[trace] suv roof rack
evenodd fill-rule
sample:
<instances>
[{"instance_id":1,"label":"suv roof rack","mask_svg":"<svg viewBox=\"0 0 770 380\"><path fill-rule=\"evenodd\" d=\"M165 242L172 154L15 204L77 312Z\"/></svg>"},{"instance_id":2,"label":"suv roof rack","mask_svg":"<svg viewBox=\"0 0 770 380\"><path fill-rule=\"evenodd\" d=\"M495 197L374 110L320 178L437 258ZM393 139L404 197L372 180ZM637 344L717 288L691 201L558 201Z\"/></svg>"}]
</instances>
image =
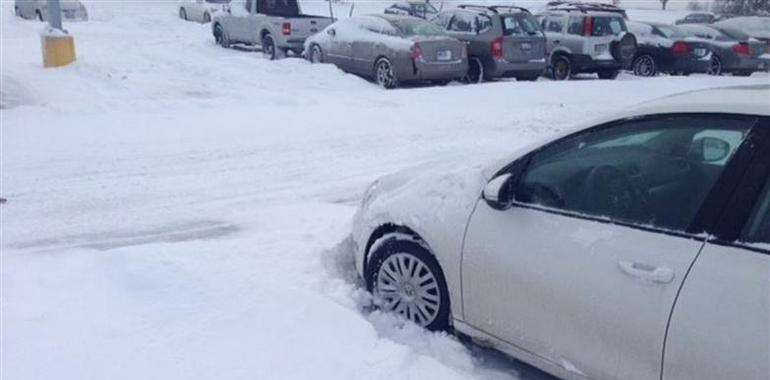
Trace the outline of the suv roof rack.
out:
<instances>
[{"instance_id":1,"label":"suv roof rack","mask_svg":"<svg viewBox=\"0 0 770 380\"><path fill-rule=\"evenodd\" d=\"M456 6L457 8L464 9L474 9L486 11L495 14L506 13L510 13L511 10L515 10L530 13L528 9L521 7L510 5L512 6L504 6L506 5L498 6L490 6L471 4L464 4Z\"/></svg>"},{"instance_id":2,"label":"suv roof rack","mask_svg":"<svg viewBox=\"0 0 770 380\"><path fill-rule=\"evenodd\" d=\"M546 10L567 11L579 11L585 13L591 11L608 12L622 14L624 18L627 18L626 11L622 8L611 4L594 2L559 1L552 1L547 3Z\"/></svg>"}]
</instances>

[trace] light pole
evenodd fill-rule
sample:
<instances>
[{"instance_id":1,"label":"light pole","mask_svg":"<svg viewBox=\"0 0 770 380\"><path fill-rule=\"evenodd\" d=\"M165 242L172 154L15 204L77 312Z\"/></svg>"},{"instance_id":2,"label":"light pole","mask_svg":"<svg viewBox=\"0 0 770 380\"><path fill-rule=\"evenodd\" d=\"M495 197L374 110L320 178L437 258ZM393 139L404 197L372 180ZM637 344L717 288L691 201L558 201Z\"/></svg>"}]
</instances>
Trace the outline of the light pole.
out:
<instances>
[{"instance_id":1,"label":"light pole","mask_svg":"<svg viewBox=\"0 0 770 380\"><path fill-rule=\"evenodd\" d=\"M48 23L51 28L56 29L60 31L63 31L61 16L61 8L59 0L47 0L48 16Z\"/></svg>"}]
</instances>

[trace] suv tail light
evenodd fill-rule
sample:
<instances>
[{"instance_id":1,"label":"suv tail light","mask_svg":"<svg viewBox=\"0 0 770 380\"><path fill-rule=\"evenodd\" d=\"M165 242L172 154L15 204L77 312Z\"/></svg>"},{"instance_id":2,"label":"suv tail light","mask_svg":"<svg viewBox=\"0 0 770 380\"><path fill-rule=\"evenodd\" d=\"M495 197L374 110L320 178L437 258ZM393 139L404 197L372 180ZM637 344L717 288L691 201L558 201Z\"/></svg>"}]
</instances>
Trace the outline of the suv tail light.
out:
<instances>
[{"instance_id":1,"label":"suv tail light","mask_svg":"<svg viewBox=\"0 0 770 380\"><path fill-rule=\"evenodd\" d=\"M491 43L491 44L490 48L492 57L496 59L503 58L503 37L502 36L495 38Z\"/></svg>"},{"instance_id":2,"label":"suv tail light","mask_svg":"<svg viewBox=\"0 0 770 380\"><path fill-rule=\"evenodd\" d=\"M289 22L286 22L282 23L282 34L285 35L290 35L291 33L291 23Z\"/></svg>"},{"instance_id":3,"label":"suv tail light","mask_svg":"<svg viewBox=\"0 0 770 380\"><path fill-rule=\"evenodd\" d=\"M586 17L583 26L583 36L589 37L592 36L593 32L593 18L591 17Z\"/></svg>"},{"instance_id":4,"label":"suv tail light","mask_svg":"<svg viewBox=\"0 0 770 380\"><path fill-rule=\"evenodd\" d=\"M741 42L734 46L734 51L739 55L750 56L751 54L751 48L749 44L745 42Z\"/></svg>"},{"instance_id":5,"label":"suv tail light","mask_svg":"<svg viewBox=\"0 0 770 380\"><path fill-rule=\"evenodd\" d=\"M689 52L689 46L684 42L680 41L673 43L672 50L673 54L679 56L683 56L688 54Z\"/></svg>"},{"instance_id":6,"label":"suv tail light","mask_svg":"<svg viewBox=\"0 0 770 380\"><path fill-rule=\"evenodd\" d=\"M411 48L411 55L412 59L417 59L422 58L423 54L420 45L417 43L415 43Z\"/></svg>"}]
</instances>

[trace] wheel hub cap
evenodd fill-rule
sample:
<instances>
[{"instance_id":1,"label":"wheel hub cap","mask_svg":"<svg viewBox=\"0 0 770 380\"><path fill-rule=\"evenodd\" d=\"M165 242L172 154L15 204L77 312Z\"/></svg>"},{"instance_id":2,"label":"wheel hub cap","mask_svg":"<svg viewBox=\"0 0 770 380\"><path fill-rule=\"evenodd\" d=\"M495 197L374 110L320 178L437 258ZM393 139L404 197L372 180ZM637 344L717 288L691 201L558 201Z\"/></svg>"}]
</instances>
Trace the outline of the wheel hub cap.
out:
<instances>
[{"instance_id":1,"label":"wheel hub cap","mask_svg":"<svg viewBox=\"0 0 770 380\"><path fill-rule=\"evenodd\" d=\"M382 309L389 312L394 312L422 326L427 326L436 319L440 306L440 297L438 283L435 276L430 270L427 265L412 255L403 253L398 253L388 257L382 264L378 272L374 288L375 298Z\"/></svg>"}]
</instances>

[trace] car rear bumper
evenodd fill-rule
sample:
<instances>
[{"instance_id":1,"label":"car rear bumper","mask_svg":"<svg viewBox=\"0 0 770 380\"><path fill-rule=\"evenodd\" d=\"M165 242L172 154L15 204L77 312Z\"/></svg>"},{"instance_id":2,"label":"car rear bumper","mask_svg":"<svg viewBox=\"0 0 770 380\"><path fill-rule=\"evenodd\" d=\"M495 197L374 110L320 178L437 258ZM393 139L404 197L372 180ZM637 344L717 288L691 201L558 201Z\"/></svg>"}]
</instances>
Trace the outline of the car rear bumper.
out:
<instances>
[{"instance_id":1,"label":"car rear bumper","mask_svg":"<svg viewBox=\"0 0 770 380\"><path fill-rule=\"evenodd\" d=\"M605 70L620 70L624 68L624 64L613 59L596 59L589 55L573 55L572 58L573 72L595 72Z\"/></svg>"},{"instance_id":2,"label":"car rear bumper","mask_svg":"<svg viewBox=\"0 0 770 380\"><path fill-rule=\"evenodd\" d=\"M441 80L448 80L457 79L463 76L467 73L468 68L467 59L444 63L439 63L420 61L412 61L411 67L403 68L396 77L400 82L414 81Z\"/></svg>"},{"instance_id":3,"label":"car rear bumper","mask_svg":"<svg viewBox=\"0 0 770 380\"><path fill-rule=\"evenodd\" d=\"M524 62L511 62L503 60L494 60L486 75L489 77L514 77L520 75L533 75L537 73L543 73L547 67L546 61L543 57L542 59L536 59Z\"/></svg>"}]
</instances>

